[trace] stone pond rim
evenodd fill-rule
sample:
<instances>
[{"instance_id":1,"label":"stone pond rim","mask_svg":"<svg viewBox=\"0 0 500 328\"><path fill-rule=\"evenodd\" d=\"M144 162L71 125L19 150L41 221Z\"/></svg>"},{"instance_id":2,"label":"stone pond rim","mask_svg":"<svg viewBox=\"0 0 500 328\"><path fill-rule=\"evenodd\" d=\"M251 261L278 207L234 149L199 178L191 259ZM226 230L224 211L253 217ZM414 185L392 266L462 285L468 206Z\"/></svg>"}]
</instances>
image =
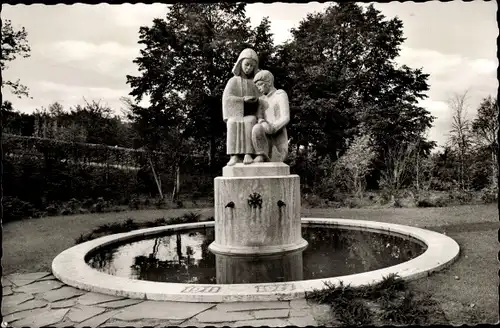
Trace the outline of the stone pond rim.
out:
<instances>
[{"instance_id":1,"label":"stone pond rim","mask_svg":"<svg viewBox=\"0 0 500 328\"><path fill-rule=\"evenodd\" d=\"M426 245L427 249L423 254L409 261L377 270L345 276L321 279L293 281L276 283L244 284L202 284L164 283L136 280L109 275L93 269L85 262L86 255L95 250L120 242L139 237L148 237L172 231L179 231L214 226L214 222L205 222L165 226L138 230L106 236L74 246L62 252L53 260L52 269L53 275L66 284L81 289L94 292L131 298L161 301L208 302L264 301L287 300L305 297L305 292L325 288L325 282L355 286L374 284L391 274L397 274L407 281L420 278L450 266L459 255L459 245L451 238L442 234L424 229L402 225L369 221L345 219L302 218L302 226L314 226L337 227L343 229L363 230L401 236L418 240Z\"/></svg>"}]
</instances>

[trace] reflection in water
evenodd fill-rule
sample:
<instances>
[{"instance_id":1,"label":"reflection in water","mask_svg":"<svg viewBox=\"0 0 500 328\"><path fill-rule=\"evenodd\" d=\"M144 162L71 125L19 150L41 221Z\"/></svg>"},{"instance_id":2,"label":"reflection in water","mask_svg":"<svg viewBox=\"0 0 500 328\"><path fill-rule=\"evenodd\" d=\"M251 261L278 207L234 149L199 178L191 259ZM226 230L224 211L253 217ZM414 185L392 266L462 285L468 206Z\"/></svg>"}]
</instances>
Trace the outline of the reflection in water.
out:
<instances>
[{"instance_id":1,"label":"reflection in water","mask_svg":"<svg viewBox=\"0 0 500 328\"><path fill-rule=\"evenodd\" d=\"M423 253L425 247L416 242L404 239L400 237L365 231L327 228L303 227L302 232L303 238L309 242L309 246L304 252L304 276L313 279L346 275L375 270L407 261ZM333 275L325 275L325 273L333 273Z\"/></svg>"},{"instance_id":2,"label":"reflection in water","mask_svg":"<svg viewBox=\"0 0 500 328\"><path fill-rule=\"evenodd\" d=\"M216 276L218 284L256 283L267 282L278 282L303 280L302 257L302 251L288 254L275 256L245 257L241 257L222 255L216 254Z\"/></svg>"},{"instance_id":3,"label":"reflection in water","mask_svg":"<svg viewBox=\"0 0 500 328\"><path fill-rule=\"evenodd\" d=\"M99 268L99 270L107 273L112 275L116 275L116 263L114 260L115 255L118 249L114 248L106 248L94 253L91 257L87 256L86 260L89 264L92 263L91 266L95 268Z\"/></svg>"},{"instance_id":4,"label":"reflection in water","mask_svg":"<svg viewBox=\"0 0 500 328\"><path fill-rule=\"evenodd\" d=\"M426 248L419 243L394 236L371 232L322 227L303 227L302 232L303 238L309 242L308 248L303 251L280 256L268 257L238 257L215 255L207 248L214 239L214 228L204 228L185 231L180 231L143 240L137 239L126 244L114 245L99 250L89 255L87 261L90 266L105 273L134 279L154 281L209 284L214 283L254 283L292 281L306 279L318 279L351 274L374 270L404 262L421 254Z\"/></svg>"},{"instance_id":5,"label":"reflection in water","mask_svg":"<svg viewBox=\"0 0 500 328\"><path fill-rule=\"evenodd\" d=\"M203 229L195 232L177 232L171 235L163 236L137 242L146 246L136 248L147 249L147 244L152 244L152 252L147 255L139 254L133 257L133 263L130 267L130 278L142 280L193 283L215 283L216 280L212 273L213 269L214 256L209 251L207 246L211 243L206 239L210 236L210 232ZM174 245L173 241L175 241L175 253L169 245ZM159 247L161 240L164 247Z\"/></svg>"}]
</instances>

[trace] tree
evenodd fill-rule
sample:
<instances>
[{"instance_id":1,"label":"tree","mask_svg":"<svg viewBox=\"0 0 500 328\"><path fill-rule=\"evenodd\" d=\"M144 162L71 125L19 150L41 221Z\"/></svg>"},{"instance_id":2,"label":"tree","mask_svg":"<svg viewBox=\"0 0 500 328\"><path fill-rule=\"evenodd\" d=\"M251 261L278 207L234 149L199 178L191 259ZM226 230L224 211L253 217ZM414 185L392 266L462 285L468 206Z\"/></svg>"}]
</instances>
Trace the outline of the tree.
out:
<instances>
[{"instance_id":1,"label":"tree","mask_svg":"<svg viewBox=\"0 0 500 328\"><path fill-rule=\"evenodd\" d=\"M460 188L464 190L468 187L469 173L467 162L472 143L471 124L467 116L467 91L460 94L458 93L453 94L449 101L449 106L453 113L452 120L452 128L451 128L448 141L453 150L457 152L458 158L458 180Z\"/></svg>"},{"instance_id":2,"label":"tree","mask_svg":"<svg viewBox=\"0 0 500 328\"><path fill-rule=\"evenodd\" d=\"M1 20L1 51L0 66L2 73L8 68L7 63L13 61L19 56L26 58L30 57L30 48L27 39L27 33L24 27L19 30L14 29L10 20ZM21 84L19 79L16 81L6 80L2 80L1 87L8 86L11 92L18 97L29 96L29 88Z\"/></svg>"},{"instance_id":3,"label":"tree","mask_svg":"<svg viewBox=\"0 0 500 328\"><path fill-rule=\"evenodd\" d=\"M434 172L436 165L434 158L434 156L430 155L422 158L417 149L416 155L415 153L416 157L415 168L416 168L414 184L417 191L419 193L422 191L427 191L431 188L434 176Z\"/></svg>"},{"instance_id":4,"label":"tree","mask_svg":"<svg viewBox=\"0 0 500 328\"><path fill-rule=\"evenodd\" d=\"M385 150L384 155L384 159L385 163L384 168L381 172L381 179L380 184L381 188L388 192L393 202L396 194L405 184L409 182L414 167L413 165L415 158L415 154L418 150L417 146L417 142L405 142L407 143L394 144Z\"/></svg>"},{"instance_id":5,"label":"tree","mask_svg":"<svg viewBox=\"0 0 500 328\"><path fill-rule=\"evenodd\" d=\"M167 116L164 120L158 120L157 123L167 124L160 127L179 134L181 138L192 137L208 151L208 156L212 165L219 144L223 144L225 127L222 117L221 102L223 89L231 75L231 71L240 51L247 47L269 49L268 21L261 24L254 30L249 27L249 20L245 15L245 3L211 3L207 4L177 3L172 5L165 19L154 19L152 27L140 27L139 43L146 47L134 61L139 67L140 76L127 76L127 82L132 88L131 95L139 102L144 95L149 95L151 106L140 110L137 106L136 120L139 116L150 117L161 115Z\"/></svg>"},{"instance_id":6,"label":"tree","mask_svg":"<svg viewBox=\"0 0 500 328\"><path fill-rule=\"evenodd\" d=\"M64 108L59 102L55 102L51 104L50 104L48 108L48 110L51 116L59 116L63 114L64 112Z\"/></svg>"},{"instance_id":7,"label":"tree","mask_svg":"<svg viewBox=\"0 0 500 328\"><path fill-rule=\"evenodd\" d=\"M371 144L370 136L366 135L362 135L354 138L352 143L344 154L339 159L336 163L335 168L337 170L336 178L343 179L349 190L353 191L356 196L360 197L365 188L366 182L366 177L373 167L372 166L372 161L377 156Z\"/></svg>"},{"instance_id":8,"label":"tree","mask_svg":"<svg viewBox=\"0 0 500 328\"><path fill-rule=\"evenodd\" d=\"M275 54L276 56L276 47L273 41L273 35L271 32L271 28L270 21L268 17L264 17L260 23L253 29L251 39L251 44L252 48L256 51L259 56L259 64L260 68L269 70L273 71L273 67L277 65Z\"/></svg>"},{"instance_id":9,"label":"tree","mask_svg":"<svg viewBox=\"0 0 500 328\"><path fill-rule=\"evenodd\" d=\"M457 180L456 168L456 164L458 161L458 156L456 152L448 145L446 145L443 150L431 155L434 163L434 168L432 185L432 189L436 190L447 191L454 189L460 186Z\"/></svg>"},{"instance_id":10,"label":"tree","mask_svg":"<svg viewBox=\"0 0 500 328\"><path fill-rule=\"evenodd\" d=\"M156 111L137 105L130 99L125 97L121 99L128 109L128 117L132 122L131 126L137 132L139 144L147 153L148 160L147 164L150 168L156 183L160 197L163 197L163 193L161 179L161 171L167 168L174 168L175 180L174 189L172 193L172 198L175 199L178 195L180 189L178 176L183 154L188 151L188 143L183 139L181 130L177 128L178 121L175 121L171 116L167 114L171 109L181 105L179 97L173 96L165 103L169 106L164 110ZM155 162L153 154L153 151L164 152L167 156ZM155 167L160 170L155 170Z\"/></svg>"},{"instance_id":11,"label":"tree","mask_svg":"<svg viewBox=\"0 0 500 328\"><path fill-rule=\"evenodd\" d=\"M433 172L435 167L435 162L430 154L422 153L421 144L421 139L419 138L414 142L415 148L413 152L413 171L414 175L413 184L418 193L422 190L428 191L431 186L433 176Z\"/></svg>"},{"instance_id":12,"label":"tree","mask_svg":"<svg viewBox=\"0 0 500 328\"><path fill-rule=\"evenodd\" d=\"M2 120L2 124L3 132L11 134L27 136L31 136L34 132L34 118L32 115L24 113L14 109L12 103L9 101L5 101L1 104Z\"/></svg>"},{"instance_id":13,"label":"tree","mask_svg":"<svg viewBox=\"0 0 500 328\"><path fill-rule=\"evenodd\" d=\"M498 122L499 109L497 99L493 99L490 95L489 97L483 99L477 111L477 118L472 121L472 128L473 136L478 147L488 149L491 155L490 162L491 160L491 182L494 189L498 187L498 143L499 121Z\"/></svg>"},{"instance_id":14,"label":"tree","mask_svg":"<svg viewBox=\"0 0 500 328\"><path fill-rule=\"evenodd\" d=\"M313 144L317 149L320 156L330 155L334 160L347 149L349 143L360 131L360 123L364 123L366 133L372 135L380 153L391 145L418 137L422 139L422 148L429 149L434 145L424 140L423 135L426 129L430 128L433 118L428 111L418 106L416 102L426 97L428 75L422 73L421 69L412 69L406 66L397 67L394 60L399 54L400 46L404 40L401 21L397 18L386 20L384 16L371 5L365 9L354 3L341 3L332 5L323 12L308 15L296 29L292 29L292 39L279 53L292 81L287 90L290 96L292 119L290 126L290 133L300 145Z\"/></svg>"}]
</instances>

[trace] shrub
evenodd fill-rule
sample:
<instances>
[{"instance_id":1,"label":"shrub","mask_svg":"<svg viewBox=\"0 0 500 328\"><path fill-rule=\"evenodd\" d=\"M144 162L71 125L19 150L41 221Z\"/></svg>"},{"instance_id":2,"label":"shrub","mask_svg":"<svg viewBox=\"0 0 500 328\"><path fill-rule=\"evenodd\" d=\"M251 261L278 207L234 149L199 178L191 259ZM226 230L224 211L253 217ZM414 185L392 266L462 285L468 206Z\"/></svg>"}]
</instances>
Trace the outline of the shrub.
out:
<instances>
[{"instance_id":1,"label":"shrub","mask_svg":"<svg viewBox=\"0 0 500 328\"><path fill-rule=\"evenodd\" d=\"M360 208L362 203L360 199L350 197L350 198L345 199L343 202L344 206L350 208Z\"/></svg>"},{"instance_id":2,"label":"shrub","mask_svg":"<svg viewBox=\"0 0 500 328\"><path fill-rule=\"evenodd\" d=\"M376 158L377 154L372 144L371 135L362 134L361 136L356 136L345 153L335 163L335 167L332 173L332 177L337 181L342 181L346 188L357 196L360 197L366 186L366 178L373 168L372 162Z\"/></svg>"},{"instance_id":3,"label":"shrub","mask_svg":"<svg viewBox=\"0 0 500 328\"><path fill-rule=\"evenodd\" d=\"M342 202L334 201L326 201L326 204L325 205L329 208L340 208L344 205L343 204Z\"/></svg>"},{"instance_id":4,"label":"shrub","mask_svg":"<svg viewBox=\"0 0 500 328\"><path fill-rule=\"evenodd\" d=\"M62 215L67 215L79 213L82 206L82 203L74 198L72 198L67 202L62 205L60 211Z\"/></svg>"},{"instance_id":5,"label":"shrub","mask_svg":"<svg viewBox=\"0 0 500 328\"><path fill-rule=\"evenodd\" d=\"M479 197L483 203L488 204L497 202L498 198L498 190L497 190L494 188L489 187L481 190L478 194Z\"/></svg>"},{"instance_id":6,"label":"shrub","mask_svg":"<svg viewBox=\"0 0 500 328\"><path fill-rule=\"evenodd\" d=\"M99 197L96 201L91 207L90 211L93 213L103 213L108 206L109 208L109 203L106 201L105 201L103 197Z\"/></svg>"},{"instance_id":7,"label":"shrub","mask_svg":"<svg viewBox=\"0 0 500 328\"><path fill-rule=\"evenodd\" d=\"M335 313L338 320L347 326L364 325L370 324L372 321L372 315L369 309L366 304L362 300L358 299L349 300L343 299L342 299L330 304L332 308Z\"/></svg>"},{"instance_id":8,"label":"shrub","mask_svg":"<svg viewBox=\"0 0 500 328\"><path fill-rule=\"evenodd\" d=\"M341 203L343 207L354 208L362 208L371 206L375 204L376 204L376 200L374 196L369 195L366 197L362 195L358 197L356 196L349 196L343 199L342 199Z\"/></svg>"},{"instance_id":9,"label":"shrub","mask_svg":"<svg viewBox=\"0 0 500 328\"><path fill-rule=\"evenodd\" d=\"M405 290L409 287L406 281L396 274L391 274L383 278L383 280L376 284L369 286L364 287L366 288L361 289L363 297L373 300L383 297L390 298L394 298L397 294L397 293Z\"/></svg>"},{"instance_id":10,"label":"shrub","mask_svg":"<svg viewBox=\"0 0 500 328\"><path fill-rule=\"evenodd\" d=\"M301 201L305 204L304 205L312 208L321 206L323 202L321 198L317 195L312 193L305 193L303 196L303 200Z\"/></svg>"},{"instance_id":11,"label":"shrub","mask_svg":"<svg viewBox=\"0 0 500 328\"><path fill-rule=\"evenodd\" d=\"M128 203L128 207L131 209L135 209L138 210L140 206L140 201L138 197L136 196L135 196L131 198Z\"/></svg>"},{"instance_id":12,"label":"shrub","mask_svg":"<svg viewBox=\"0 0 500 328\"><path fill-rule=\"evenodd\" d=\"M382 195L379 201L380 203L388 205L395 208L406 208L411 207L418 206L415 195L412 191L407 189L403 189L394 193L393 195L385 191L382 191Z\"/></svg>"},{"instance_id":13,"label":"shrub","mask_svg":"<svg viewBox=\"0 0 500 328\"><path fill-rule=\"evenodd\" d=\"M35 216L37 212L34 206L30 202L24 201L15 197L5 196L2 201L3 209L3 219L2 217L3 222L7 222L22 219L22 218Z\"/></svg>"},{"instance_id":14,"label":"shrub","mask_svg":"<svg viewBox=\"0 0 500 328\"><path fill-rule=\"evenodd\" d=\"M201 214L193 212L188 212L179 217L177 217L171 218L167 220L168 224L175 224L190 223L199 222L201 219Z\"/></svg>"},{"instance_id":15,"label":"shrub","mask_svg":"<svg viewBox=\"0 0 500 328\"><path fill-rule=\"evenodd\" d=\"M159 226L161 225L165 225L167 222L167 220L166 219L162 217L163 218L159 218L154 221L155 224Z\"/></svg>"},{"instance_id":16,"label":"shrub","mask_svg":"<svg viewBox=\"0 0 500 328\"><path fill-rule=\"evenodd\" d=\"M164 198L159 197L154 200L154 206L158 209L164 208L166 204L166 202Z\"/></svg>"},{"instance_id":17,"label":"shrub","mask_svg":"<svg viewBox=\"0 0 500 328\"><path fill-rule=\"evenodd\" d=\"M435 201L435 206L438 207L445 207L449 205L449 199L445 197L438 197Z\"/></svg>"},{"instance_id":18,"label":"shrub","mask_svg":"<svg viewBox=\"0 0 500 328\"><path fill-rule=\"evenodd\" d=\"M430 294L418 294L412 291L406 281L395 275L389 275L380 282L374 285L361 286L357 287L344 286L342 282L338 285L325 282L326 288L322 290L315 290L311 292L306 292L306 298L319 303L330 305L332 311L334 315L339 321L345 325L365 325L371 323L375 314L382 323L399 324L417 324L428 323L433 310L437 307L437 303L430 299ZM376 305L377 311L371 311L369 304Z\"/></svg>"},{"instance_id":19,"label":"shrub","mask_svg":"<svg viewBox=\"0 0 500 328\"><path fill-rule=\"evenodd\" d=\"M448 202L445 198L441 197L433 200L428 198L422 199L417 202L417 207L444 207L448 206Z\"/></svg>"},{"instance_id":20,"label":"shrub","mask_svg":"<svg viewBox=\"0 0 500 328\"><path fill-rule=\"evenodd\" d=\"M57 204L51 204L45 208L45 212L50 216L54 216L59 214L59 210Z\"/></svg>"},{"instance_id":21,"label":"shrub","mask_svg":"<svg viewBox=\"0 0 500 328\"><path fill-rule=\"evenodd\" d=\"M417 207L425 208L430 207L436 207L435 204L428 199L422 199L417 202Z\"/></svg>"},{"instance_id":22,"label":"shrub","mask_svg":"<svg viewBox=\"0 0 500 328\"><path fill-rule=\"evenodd\" d=\"M403 207L402 200L400 198L396 198L393 204L393 207L397 208L401 208Z\"/></svg>"},{"instance_id":23,"label":"shrub","mask_svg":"<svg viewBox=\"0 0 500 328\"><path fill-rule=\"evenodd\" d=\"M84 200L82 204L83 207L85 208L89 208L93 205L94 201L92 199L88 198Z\"/></svg>"},{"instance_id":24,"label":"shrub","mask_svg":"<svg viewBox=\"0 0 500 328\"><path fill-rule=\"evenodd\" d=\"M417 198L416 202L416 206L419 207L445 207L449 205L451 199L450 198L445 192L422 192Z\"/></svg>"},{"instance_id":25,"label":"shrub","mask_svg":"<svg viewBox=\"0 0 500 328\"><path fill-rule=\"evenodd\" d=\"M468 191L455 190L450 192L449 197L452 202L462 205L471 203L473 196L472 192Z\"/></svg>"},{"instance_id":26,"label":"shrub","mask_svg":"<svg viewBox=\"0 0 500 328\"><path fill-rule=\"evenodd\" d=\"M189 213L185 213L182 217L186 219L186 222L190 223L194 222L198 222L200 219L202 214L193 212L187 212Z\"/></svg>"},{"instance_id":27,"label":"shrub","mask_svg":"<svg viewBox=\"0 0 500 328\"><path fill-rule=\"evenodd\" d=\"M429 294L422 297L416 297L415 293L410 290L404 293L403 297L395 300L384 300L381 315L381 319L395 324L418 325L429 323L430 308L437 304L431 299Z\"/></svg>"}]
</instances>

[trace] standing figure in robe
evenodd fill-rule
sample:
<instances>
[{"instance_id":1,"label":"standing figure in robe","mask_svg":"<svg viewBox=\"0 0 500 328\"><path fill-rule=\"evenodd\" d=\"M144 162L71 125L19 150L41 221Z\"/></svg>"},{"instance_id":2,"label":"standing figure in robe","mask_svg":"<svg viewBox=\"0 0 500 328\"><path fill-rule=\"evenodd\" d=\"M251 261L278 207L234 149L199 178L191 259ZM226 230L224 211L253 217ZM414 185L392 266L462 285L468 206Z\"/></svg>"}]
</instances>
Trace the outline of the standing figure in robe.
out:
<instances>
[{"instance_id":1,"label":"standing figure in robe","mask_svg":"<svg viewBox=\"0 0 500 328\"><path fill-rule=\"evenodd\" d=\"M228 82L224 90L222 100L223 118L227 125L227 154L231 156L227 165L230 166L240 163L249 164L253 162L254 148L252 142L252 128L257 122L256 114L258 106L258 98L260 94L253 81L253 78L258 71L258 58L257 53L253 50L248 48L242 51L232 71L234 75Z\"/></svg>"},{"instance_id":2,"label":"standing figure in robe","mask_svg":"<svg viewBox=\"0 0 500 328\"><path fill-rule=\"evenodd\" d=\"M258 113L258 123L253 127L252 134L252 139L255 151L257 156L253 162L266 162L270 161L277 162L281 162L285 160L288 154L288 139L286 127L290 120L289 100L286 91L279 89L278 91L274 86L274 77L272 73L266 70L261 70L254 76L254 82L259 90L263 95L259 98ZM277 154L273 157L273 147L277 149Z\"/></svg>"}]
</instances>

